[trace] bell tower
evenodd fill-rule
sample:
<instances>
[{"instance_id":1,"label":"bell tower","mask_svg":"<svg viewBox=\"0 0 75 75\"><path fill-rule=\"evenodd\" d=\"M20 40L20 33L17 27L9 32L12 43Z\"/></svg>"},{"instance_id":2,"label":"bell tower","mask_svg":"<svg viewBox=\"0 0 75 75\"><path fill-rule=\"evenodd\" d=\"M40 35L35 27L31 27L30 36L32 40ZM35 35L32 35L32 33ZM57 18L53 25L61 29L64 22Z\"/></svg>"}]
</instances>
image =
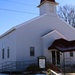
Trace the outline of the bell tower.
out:
<instances>
[{"instance_id":1,"label":"bell tower","mask_svg":"<svg viewBox=\"0 0 75 75\"><path fill-rule=\"evenodd\" d=\"M56 5L58 5L57 1L56 3L55 0L41 0L40 3L40 5L38 6L40 10L40 15L47 14L55 15L56 13Z\"/></svg>"}]
</instances>

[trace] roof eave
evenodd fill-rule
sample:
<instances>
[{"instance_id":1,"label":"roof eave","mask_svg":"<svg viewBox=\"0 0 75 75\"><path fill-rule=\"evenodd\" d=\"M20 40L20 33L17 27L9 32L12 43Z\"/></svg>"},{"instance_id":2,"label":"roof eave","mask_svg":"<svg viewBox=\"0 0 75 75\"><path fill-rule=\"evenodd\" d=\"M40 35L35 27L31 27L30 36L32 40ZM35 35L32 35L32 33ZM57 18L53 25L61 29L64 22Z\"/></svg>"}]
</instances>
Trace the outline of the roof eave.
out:
<instances>
[{"instance_id":1,"label":"roof eave","mask_svg":"<svg viewBox=\"0 0 75 75\"><path fill-rule=\"evenodd\" d=\"M40 5L36 6L39 7L45 3L51 3L57 5L60 3L49 1L43 1Z\"/></svg>"},{"instance_id":2,"label":"roof eave","mask_svg":"<svg viewBox=\"0 0 75 75\"><path fill-rule=\"evenodd\" d=\"M12 28L0 36L0 39L7 35L15 30L16 30L16 28Z\"/></svg>"}]
</instances>

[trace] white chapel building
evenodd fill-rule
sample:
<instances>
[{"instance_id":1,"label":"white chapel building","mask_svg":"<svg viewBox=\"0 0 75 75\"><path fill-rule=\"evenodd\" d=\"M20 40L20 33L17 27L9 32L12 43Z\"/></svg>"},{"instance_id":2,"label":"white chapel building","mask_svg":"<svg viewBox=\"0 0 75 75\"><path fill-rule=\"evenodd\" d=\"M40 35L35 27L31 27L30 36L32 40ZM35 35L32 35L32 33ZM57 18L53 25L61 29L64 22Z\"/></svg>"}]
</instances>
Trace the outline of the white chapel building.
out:
<instances>
[{"instance_id":1,"label":"white chapel building","mask_svg":"<svg viewBox=\"0 0 75 75\"><path fill-rule=\"evenodd\" d=\"M38 6L40 10L40 14L39 16L32 19L19 25L14 27L6 32L0 36L0 64L3 63L13 61L13 62L16 61L16 62L19 61L28 61L37 60L37 57L41 56L45 56L48 61L49 59L51 64L52 63L54 65L58 66L63 65L63 60L65 63L65 65L69 64L74 65L75 63L75 29L69 25L57 15L56 11L56 7L58 4L58 3L54 1L56 0L41 0L39 6ZM72 62L65 62L68 61L67 60Z\"/></svg>"}]
</instances>

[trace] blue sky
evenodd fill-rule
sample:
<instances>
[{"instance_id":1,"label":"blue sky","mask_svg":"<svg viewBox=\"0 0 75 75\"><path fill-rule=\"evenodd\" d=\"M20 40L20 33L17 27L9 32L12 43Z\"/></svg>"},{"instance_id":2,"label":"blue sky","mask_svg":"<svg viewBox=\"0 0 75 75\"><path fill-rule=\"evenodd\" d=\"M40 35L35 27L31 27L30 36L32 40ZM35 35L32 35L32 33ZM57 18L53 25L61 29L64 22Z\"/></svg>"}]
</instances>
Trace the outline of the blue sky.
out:
<instances>
[{"instance_id":1,"label":"blue sky","mask_svg":"<svg viewBox=\"0 0 75 75\"><path fill-rule=\"evenodd\" d=\"M21 23L33 18L39 15L39 9L35 6L39 5L40 1L41 0L0 0L0 36L2 34L11 28ZM68 5L75 5L75 0L57 0L55 1L59 3L59 7L61 5L62 6L67 4ZM13 10L18 11L22 11L25 13L19 12L13 12ZM8 11L9 10L11 11Z\"/></svg>"}]
</instances>

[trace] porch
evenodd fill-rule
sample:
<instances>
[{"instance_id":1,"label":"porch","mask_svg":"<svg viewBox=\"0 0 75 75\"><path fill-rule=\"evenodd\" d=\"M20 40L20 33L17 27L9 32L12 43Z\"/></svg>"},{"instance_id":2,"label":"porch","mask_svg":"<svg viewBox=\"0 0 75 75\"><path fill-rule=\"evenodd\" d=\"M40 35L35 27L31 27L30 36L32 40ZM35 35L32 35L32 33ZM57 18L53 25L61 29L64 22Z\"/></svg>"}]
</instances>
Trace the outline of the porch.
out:
<instances>
[{"instance_id":1,"label":"porch","mask_svg":"<svg viewBox=\"0 0 75 75\"><path fill-rule=\"evenodd\" d=\"M54 40L53 44L52 42L52 45L49 46L48 49L51 53L51 63L55 65L61 69L63 73L75 73L75 40L69 41L62 38Z\"/></svg>"}]
</instances>

